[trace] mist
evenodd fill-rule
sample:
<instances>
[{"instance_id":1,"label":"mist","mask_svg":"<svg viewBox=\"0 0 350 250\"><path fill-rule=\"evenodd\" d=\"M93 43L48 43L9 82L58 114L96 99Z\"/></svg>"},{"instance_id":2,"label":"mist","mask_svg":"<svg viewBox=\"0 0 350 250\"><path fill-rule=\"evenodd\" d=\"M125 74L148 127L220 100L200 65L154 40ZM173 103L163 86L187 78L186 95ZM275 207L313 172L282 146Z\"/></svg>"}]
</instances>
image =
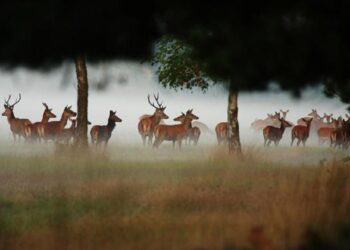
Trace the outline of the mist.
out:
<instances>
[{"instance_id":1,"label":"mist","mask_svg":"<svg viewBox=\"0 0 350 250\"><path fill-rule=\"evenodd\" d=\"M211 87L204 93L198 89L177 91L166 89L159 84L153 68L148 64L114 61L116 62L88 65L88 75L90 87L89 98L89 120L94 124L106 124L109 110L115 110L123 122L118 124L112 135L111 143L122 144L141 144L141 139L137 130L137 126L140 116L144 114L152 114L154 110L147 102L147 94L159 93L161 102L167 107L165 111L170 118L164 122L174 125L173 118L188 109L193 108L195 114L199 116L199 121L203 122L212 130L213 134L206 134L201 137L200 143L216 143L214 129L216 124L222 121L226 121L227 97L227 92L223 86L219 84ZM15 106L14 112L16 117L23 118L28 118L33 122L41 120L43 109L42 102L46 102L59 119L65 105L73 105L72 109L76 111L76 78L73 64L66 63L63 66L47 72L32 71L20 68L11 71L1 70L0 79L2 86L2 99L12 93L12 101L22 94L22 101ZM282 109L289 109L287 120L294 122L299 118L306 115L313 109L317 109L319 114L332 113L334 117L345 116L347 106L336 99L329 99L323 95L321 87L304 89L301 99L294 99L290 94L273 89L265 92L244 92L239 95L239 118L242 143L257 144L262 143L262 137L261 132L256 132L248 128L255 119L264 119L267 113L273 113ZM12 136L6 118L2 117L0 124L0 137L2 141L12 141ZM283 138L282 143L289 143L289 139Z\"/></svg>"}]
</instances>

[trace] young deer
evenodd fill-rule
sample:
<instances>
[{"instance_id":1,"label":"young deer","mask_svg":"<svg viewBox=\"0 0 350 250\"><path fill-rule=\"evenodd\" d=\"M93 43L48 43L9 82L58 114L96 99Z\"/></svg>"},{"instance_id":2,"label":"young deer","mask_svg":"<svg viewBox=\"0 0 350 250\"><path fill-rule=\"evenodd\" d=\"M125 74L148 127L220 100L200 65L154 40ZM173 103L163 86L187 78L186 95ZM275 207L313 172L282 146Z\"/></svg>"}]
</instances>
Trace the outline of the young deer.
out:
<instances>
[{"instance_id":1,"label":"young deer","mask_svg":"<svg viewBox=\"0 0 350 250\"><path fill-rule=\"evenodd\" d=\"M285 121L286 119L286 117L289 111L289 109L284 111L281 109L280 108L280 113L282 113L282 117Z\"/></svg>"},{"instance_id":2,"label":"young deer","mask_svg":"<svg viewBox=\"0 0 350 250\"><path fill-rule=\"evenodd\" d=\"M291 135L291 146L293 146L293 143L296 138L298 140L297 145L298 147L301 141L303 144L304 147L307 139L308 139L310 132L310 128L313 118L309 118L309 119L302 118L303 122L307 123L306 124L306 126L301 125L297 125L293 127Z\"/></svg>"},{"instance_id":3,"label":"young deer","mask_svg":"<svg viewBox=\"0 0 350 250\"><path fill-rule=\"evenodd\" d=\"M68 119L76 116L76 112L75 112L71 110L71 106L66 106L63 111L61 117L62 118L58 121L54 121L48 122L47 123L43 125L43 127L39 129L40 133L38 134L42 134L45 141L50 140L58 140L62 131L67 123Z\"/></svg>"},{"instance_id":4,"label":"young deer","mask_svg":"<svg viewBox=\"0 0 350 250\"><path fill-rule=\"evenodd\" d=\"M161 143L165 140L174 142L173 143L173 147L175 147L175 143L177 140L180 151L181 149L182 140L187 136L188 132L191 127L191 124L192 120L196 120L199 118L191 112L193 111L192 109L187 111L184 119L183 123L175 125L158 125L154 130L155 141L153 145L153 147L158 148Z\"/></svg>"},{"instance_id":5,"label":"young deer","mask_svg":"<svg viewBox=\"0 0 350 250\"><path fill-rule=\"evenodd\" d=\"M77 120L75 119L70 119L69 117L69 119L71 122L71 127L62 130L59 137L59 140L65 142L63 143L68 144L71 139L74 139L76 132L76 124Z\"/></svg>"},{"instance_id":6,"label":"young deer","mask_svg":"<svg viewBox=\"0 0 350 250\"><path fill-rule=\"evenodd\" d=\"M46 103L42 103L45 108L44 112L43 113L42 118L40 122L36 122L32 124L30 124L25 127L26 137L29 138L34 141L39 140L39 142L42 137L42 127L48 122L50 118L56 118L56 116L53 112L52 114L52 109L49 109L48 105Z\"/></svg>"},{"instance_id":7,"label":"young deer","mask_svg":"<svg viewBox=\"0 0 350 250\"><path fill-rule=\"evenodd\" d=\"M106 147L109 140L111 136L112 132L116 125L116 122L122 122L122 121L116 114L116 110L114 113L111 109L110 111L107 125L103 126L99 125L95 125L90 129L91 140L93 144L98 145L102 142L104 142L104 146Z\"/></svg>"},{"instance_id":8,"label":"young deer","mask_svg":"<svg viewBox=\"0 0 350 250\"><path fill-rule=\"evenodd\" d=\"M191 124L190 127L187 133L185 140L186 140L187 138L190 145L192 140L195 146L196 144L197 146L201 132L200 128L197 127L193 127L191 122ZM186 116L183 112L181 115L175 118L174 117L174 121L178 121L182 123L182 125L185 121L185 118Z\"/></svg>"},{"instance_id":9,"label":"young deer","mask_svg":"<svg viewBox=\"0 0 350 250\"><path fill-rule=\"evenodd\" d=\"M163 111L167 108L162 106L162 103L159 103L158 98L159 100L159 94L156 95L158 96L154 95L154 98L157 104L157 106L153 104L150 100L150 95L148 95L148 102L151 106L155 108L155 110L154 114L150 116L146 116L141 119L138 124L138 130L142 138L143 144L144 146L146 142L146 137L148 137L148 144L152 143L153 136L155 127L160 124L161 120L164 119L168 119L168 116Z\"/></svg>"},{"instance_id":10,"label":"young deer","mask_svg":"<svg viewBox=\"0 0 350 250\"><path fill-rule=\"evenodd\" d=\"M228 141L228 122L221 122L216 125L215 130L217 138L218 145L222 144L226 144Z\"/></svg>"},{"instance_id":11,"label":"young deer","mask_svg":"<svg viewBox=\"0 0 350 250\"><path fill-rule=\"evenodd\" d=\"M7 100L5 98L5 101L4 106L5 110L2 114L2 116L6 116L14 139L15 143L18 135L18 137L19 141L21 136L25 138L26 138L25 128L32 123L29 119L24 119L16 118L13 111L15 105L20 102L21 98L21 94L19 94L19 99L15 101L12 105L9 104L10 98L11 100L11 96L10 94Z\"/></svg>"},{"instance_id":12,"label":"young deer","mask_svg":"<svg viewBox=\"0 0 350 250\"><path fill-rule=\"evenodd\" d=\"M284 132L286 127L291 127L292 125L283 118L279 118L279 120L281 124L279 128L277 128L273 126L268 126L263 129L264 142L264 146L270 146L271 142L273 141L276 147L279 143L282 138Z\"/></svg>"}]
</instances>

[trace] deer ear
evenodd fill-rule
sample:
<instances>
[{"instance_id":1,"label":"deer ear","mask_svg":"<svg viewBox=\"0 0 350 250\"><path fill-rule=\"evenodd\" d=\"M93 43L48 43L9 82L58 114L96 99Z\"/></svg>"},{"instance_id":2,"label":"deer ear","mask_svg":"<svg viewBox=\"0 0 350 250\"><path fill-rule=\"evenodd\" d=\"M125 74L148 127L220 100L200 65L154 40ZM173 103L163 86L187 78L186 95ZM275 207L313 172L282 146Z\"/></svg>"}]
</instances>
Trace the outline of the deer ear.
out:
<instances>
[{"instance_id":1,"label":"deer ear","mask_svg":"<svg viewBox=\"0 0 350 250\"><path fill-rule=\"evenodd\" d=\"M7 105L4 104L4 108L7 108Z\"/></svg>"}]
</instances>

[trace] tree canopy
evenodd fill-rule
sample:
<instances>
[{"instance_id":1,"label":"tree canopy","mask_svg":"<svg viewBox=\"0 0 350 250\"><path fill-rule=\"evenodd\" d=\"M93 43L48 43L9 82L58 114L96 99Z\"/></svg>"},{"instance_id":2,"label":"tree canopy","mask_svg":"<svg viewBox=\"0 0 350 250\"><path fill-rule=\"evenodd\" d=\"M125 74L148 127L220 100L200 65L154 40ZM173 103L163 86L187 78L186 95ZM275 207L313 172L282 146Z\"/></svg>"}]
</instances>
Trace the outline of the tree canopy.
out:
<instances>
[{"instance_id":1,"label":"tree canopy","mask_svg":"<svg viewBox=\"0 0 350 250\"><path fill-rule=\"evenodd\" d=\"M24 65L30 67L39 67L54 65L68 58L73 58L78 54L85 53L90 61L120 58L135 58L139 60L149 58L155 41L164 35L173 35L191 47L194 61L200 62L204 72L215 78L234 82L238 89L247 90L266 89L270 82L276 82L282 89L297 92L304 86L323 83L327 85L328 94L339 95L343 101L349 102L350 58L348 28L348 10L346 1L276 1L232 1L228 2L164 1L153 0L137 4L131 1L102 1L98 2L50 0L26 1L14 0L1 3L0 27L2 32L0 43L0 64L7 66Z\"/></svg>"}]
</instances>

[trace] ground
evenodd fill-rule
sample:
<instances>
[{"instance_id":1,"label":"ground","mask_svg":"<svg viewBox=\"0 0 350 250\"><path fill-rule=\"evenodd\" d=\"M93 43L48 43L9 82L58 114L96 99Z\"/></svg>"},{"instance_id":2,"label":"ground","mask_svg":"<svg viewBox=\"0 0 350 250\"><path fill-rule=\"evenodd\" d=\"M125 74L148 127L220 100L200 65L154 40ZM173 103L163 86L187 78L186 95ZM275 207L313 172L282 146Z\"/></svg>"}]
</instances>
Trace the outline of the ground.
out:
<instances>
[{"instance_id":1,"label":"ground","mask_svg":"<svg viewBox=\"0 0 350 250\"><path fill-rule=\"evenodd\" d=\"M137 146L112 146L105 152L93 152L79 157L68 150L39 146L8 146L2 145L1 149L0 168L0 249L321 249L318 244L328 244L334 249L343 249L349 242L342 243L343 238L336 233L349 225L350 191L350 169L346 159L348 152L316 147L297 148L283 147L267 149L259 146L244 146L244 158L228 157L225 149L214 146L184 147L182 152L172 150L170 145L165 145L159 151Z\"/></svg>"}]
</instances>

